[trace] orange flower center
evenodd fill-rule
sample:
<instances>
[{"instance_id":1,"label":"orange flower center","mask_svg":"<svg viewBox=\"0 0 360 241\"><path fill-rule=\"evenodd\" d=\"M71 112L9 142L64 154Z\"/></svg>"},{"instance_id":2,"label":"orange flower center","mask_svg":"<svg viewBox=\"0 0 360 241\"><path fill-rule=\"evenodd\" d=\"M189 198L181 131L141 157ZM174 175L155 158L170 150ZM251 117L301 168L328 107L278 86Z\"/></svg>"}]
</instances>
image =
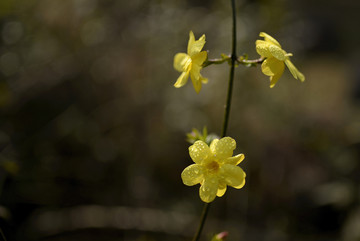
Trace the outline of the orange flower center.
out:
<instances>
[{"instance_id":1,"label":"orange flower center","mask_svg":"<svg viewBox=\"0 0 360 241\"><path fill-rule=\"evenodd\" d=\"M214 173L218 171L219 169L219 164L215 161L213 161L209 163L206 165L207 170L211 173Z\"/></svg>"}]
</instances>

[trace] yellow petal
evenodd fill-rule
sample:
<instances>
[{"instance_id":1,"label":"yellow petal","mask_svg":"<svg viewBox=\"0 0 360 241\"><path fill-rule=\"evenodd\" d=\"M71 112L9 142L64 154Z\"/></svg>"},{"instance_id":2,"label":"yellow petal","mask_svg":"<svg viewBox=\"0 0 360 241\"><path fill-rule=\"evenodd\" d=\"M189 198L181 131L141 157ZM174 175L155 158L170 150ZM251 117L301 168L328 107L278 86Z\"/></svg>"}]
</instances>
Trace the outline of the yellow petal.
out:
<instances>
[{"instance_id":1,"label":"yellow petal","mask_svg":"<svg viewBox=\"0 0 360 241\"><path fill-rule=\"evenodd\" d=\"M237 189L241 189L245 184L246 182L245 177L242 182L240 182L242 183L236 186L232 186Z\"/></svg>"},{"instance_id":2,"label":"yellow petal","mask_svg":"<svg viewBox=\"0 0 360 241\"><path fill-rule=\"evenodd\" d=\"M298 79L303 82L304 80L305 82L305 77L293 64L288 57L287 59L286 57L285 63L293 76L296 79Z\"/></svg>"},{"instance_id":3,"label":"yellow petal","mask_svg":"<svg viewBox=\"0 0 360 241\"><path fill-rule=\"evenodd\" d=\"M238 154L238 155L225 159L224 163L226 164L237 165L243 161L245 157L244 154Z\"/></svg>"},{"instance_id":4,"label":"yellow petal","mask_svg":"<svg viewBox=\"0 0 360 241\"><path fill-rule=\"evenodd\" d=\"M204 34L199 38L200 39L195 41L195 39L194 35L192 31L190 31L189 38L188 47L187 52L188 50L188 55L192 56L200 52L202 49L205 43L205 36Z\"/></svg>"},{"instance_id":5,"label":"yellow petal","mask_svg":"<svg viewBox=\"0 0 360 241\"><path fill-rule=\"evenodd\" d=\"M178 78L175 84L173 85L177 88L179 88L185 85L187 82L189 76L189 72L183 72Z\"/></svg>"},{"instance_id":6,"label":"yellow petal","mask_svg":"<svg viewBox=\"0 0 360 241\"><path fill-rule=\"evenodd\" d=\"M219 139L213 139L211 143L210 144L210 149L212 153L215 153L215 150L218 143Z\"/></svg>"},{"instance_id":7,"label":"yellow petal","mask_svg":"<svg viewBox=\"0 0 360 241\"><path fill-rule=\"evenodd\" d=\"M191 158L195 163L200 164L207 159L212 156L211 155L210 149L209 147L205 142L198 140L193 145L189 147L189 153Z\"/></svg>"},{"instance_id":8,"label":"yellow petal","mask_svg":"<svg viewBox=\"0 0 360 241\"><path fill-rule=\"evenodd\" d=\"M305 76L300 72L298 72L298 77L301 82L304 82L305 80Z\"/></svg>"},{"instance_id":9,"label":"yellow petal","mask_svg":"<svg viewBox=\"0 0 360 241\"><path fill-rule=\"evenodd\" d=\"M271 44L262 40L256 40L256 49L257 53L263 57L272 57L272 55L269 50L269 47Z\"/></svg>"},{"instance_id":10,"label":"yellow petal","mask_svg":"<svg viewBox=\"0 0 360 241\"><path fill-rule=\"evenodd\" d=\"M228 185L236 188L240 188L243 186L246 175L244 171L238 166L227 164L225 164L220 167L221 179L223 181Z\"/></svg>"},{"instance_id":11,"label":"yellow petal","mask_svg":"<svg viewBox=\"0 0 360 241\"><path fill-rule=\"evenodd\" d=\"M192 56L192 60L193 64L195 64L201 66L202 66L202 65L207 58L207 52L205 51L201 51L201 52L196 54Z\"/></svg>"},{"instance_id":12,"label":"yellow petal","mask_svg":"<svg viewBox=\"0 0 360 241\"><path fill-rule=\"evenodd\" d=\"M279 73L278 73L273 76L270 77L270 88L273 88L278 81L282 75L283 72Z\"/></svg>"},{"instance_id":13,"label":"yellow petal","mask_svg":"<svg viewBox=\"0 0 360 241\"><path fill-rule=\"evenodd\" d=\"M192 80L199 80L200 76L200 74L201 66L196 64L193 64L190 71L190 76Z\"/></svg>"},{"instance_id":14,"label":"yellow petal","mask_svg":"<svg viewBox=\"0 0 360 241\"><path fill-rule=\"evenodd\" d=\"M202 87L202 83L200 79L200 78L195 79L195 78L192 77L191 79L193 84L193 86L196 92L199 93Z\"/></svg>"},{"instance_id":15,"label":"yellow petal","mask_svg":"<svg viewBox=\"0 0 360 241\"><path fill-rule=\"evenodd\" d=\"M264 32L261 32L259 35L259 36L264 37L265 41L268 42L272 43L276 45L281 48L281 46L278 41L271 36Z\"/></svg>"},{"instance_id":16,"label":"yellow petal","mask_svg":"<svg viewBox=\"0 0 360 241\"><path fill-rule=\"evenodd\" d=\"M200 71L202 67L196 64L193 64L191 69L190 72L190 76L195 90L198 94L200 92L202 85L202 83L205 83L205 85L208 81L208 79L203 77L200 73Z\"/></svg>"},{"instance_id":17,"label":"yellow petal","mask_svg":"<svg viewBox=\"0 0 360 241\"><path fill-rule=\"evenodd\" d=\"M207 57L207 53L206 51L202 51L202 52L195 54L192 58L192 66L190 71L190 75L194 88L197 93L199 93L202 87L202 83L207 83L207 79L202 77L200 73L201 68L202 70L202 65L204 61L205 61Z\"/></svg>"},{"instance_id":18,"label":"yellow petal","mask_svg":"<svg viewBox=\"0 0 360 241\"><path fill-rule=\"evenodd\" d=\"M217 160L221 161L227 158L232 156L233 152L233 151L236 147L236 143L235 140L230 137L224 137L214 143L215 144L211 143L210 148L211 151Z\"/></svg>"},{"instance_id":19,"label":"yellow petal","mask_svg":"<svg viewBox=\"0 0 360 241\"><path fill-rule=\"evenodd\" d=\"M284 70L284 62L279 60L275 58L268 58L262 63L261 68L262 66L262 71L265 75L269 76L273 76L280 73L282 74Z\"/></svg>"},{"instance_id":20,"label":"yellow petal","mask_svg":"<svg viewBox=\"0 0 360 241\"><path fill-rule=\"evenodd\" d=\"M222 197L225 193L227 189L227 185L224 183L219 182L218 191L217 189L217 194L215 194L219 197Z\"/></svg>"},{"instance_id":21,"label":"yellow petal","mask_svg":"<svg viewBox=\"0 0 360 241\"><path fill-rule=\"evenodd\" d=\"M286 57L286 52L279 47L275 45L270 45L269 48L270 53L276 58L281 61L284 61Z\"/></svg>"},{"instance_id":22,"label":"yellow petal","mask_svg":"<svg viewBox=\"0 0 360 241\"><path fill-rule=\"evenodd\" d=\"M189 39L187 49L188 54L190 51L189 52L191 45L192 47L195 42L195 37L193 32L191 30L189 33Z\"/></svg>"},{"instance_id":23,"label":"yellow petal","mask_svg":"<svg viewBox=\"0 0 360 241\"><path fill-rule=\"evenodd\" d=\"M216 176L206 176L203 183L202 184L199 191L199 194L202 201L208 203L212 202L215 198L217 193L219 184L218 180Z\"/></svg>"},{"instance_id":24,"label":"yellow petal","mask_svg":"<svg viewBox=\"0 0 360 241\"><path fill-rule=\"evenodd\" d=\"M208 82L208 78L205 78L201 76L201 73L200 76L200 80L203 84L207 84Z\"/></svg>"},{"instance_id":25,"label":"yellow petal","mask_svg":"<svg viewBox=\"0 0 360 241\"><path fill-rule=\"evenodd\" d=\"M203 168L201 165L195 164L193 164L185 168L181 174L181 177L184 184L188 186L192 186L197 184L201 182L203 179L204 178L203 173Z\"/></svg>"},{"instance_id":26,"label":"yellow petal","mask_svg":"<svg viewBox=\"0 0 360 241\"><path fill-rule=\"evenodd\" d=\"M190 65L192 61L191 57L188 55L184 53L179 53L175 55L174 60L174 67L177 71L182 72L187 72Z\"/></svg>"}]
</instances>

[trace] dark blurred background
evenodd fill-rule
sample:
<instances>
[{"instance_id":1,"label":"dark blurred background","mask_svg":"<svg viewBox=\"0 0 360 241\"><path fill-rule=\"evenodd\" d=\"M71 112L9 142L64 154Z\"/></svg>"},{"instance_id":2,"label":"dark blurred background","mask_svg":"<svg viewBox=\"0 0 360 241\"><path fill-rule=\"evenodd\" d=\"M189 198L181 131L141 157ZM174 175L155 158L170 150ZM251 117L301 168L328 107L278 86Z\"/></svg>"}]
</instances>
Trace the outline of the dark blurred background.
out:
<instances>
[{"instance_id":1,"label":"dark blurred background","mask_svg":"<svg viewBox=\"0 0 360 241\"><path fill-rule=\"evenodd\" d=\"M180 176L181 171L192 162L188 154L185 133L206 125L209 131L220 134L229 68L227 64L207 67L203 73L210 81L197 96L190 83L178 90L173 87L179 73L172 68L174 54L186 51L189 30L193 30L197 39L205 32L207 40L205 47L211 59L230 53L231 37L230 0L25 0L0 0L0 226L8 240L125 240L129 241L162 240L189 240L195 231L203 203L199 200L198 187L183 186ZM299 240L303 241L360 240L360 115L359 22L360 2L356 0L329 1L237 0L238 55L248 53L250 59L259 58L254 49L259 32L264 31L276 38L287 52L293 52L292 62L307 76L304 83L294 80L287 69L276 86L270 90L268 78L261 73L260 66L253 68L236 68L233 99L228 134L237 140L236 153L245 153L246 159L241 165L247 174L247 183L241 191L229 188L225 197L216 199L212 204L202 240L209 240L212 234L226 230L230 232L228 240L265 241Z\"/></svg>"}]
</instances>

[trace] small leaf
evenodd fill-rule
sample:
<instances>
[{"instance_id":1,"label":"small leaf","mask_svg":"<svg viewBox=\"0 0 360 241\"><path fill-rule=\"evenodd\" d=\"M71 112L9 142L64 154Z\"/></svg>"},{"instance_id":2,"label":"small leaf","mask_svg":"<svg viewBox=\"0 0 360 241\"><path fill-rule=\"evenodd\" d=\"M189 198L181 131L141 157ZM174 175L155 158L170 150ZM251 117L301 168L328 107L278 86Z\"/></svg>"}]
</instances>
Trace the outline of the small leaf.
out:
<instances>
[{"instance_id":1,"label":"small leaf","mask_svg":"<svg viewBox=\"0 0 360 241\"><path fill-rule=\"evenodd\" d=\"M206 138L207 134L207 127L205 125L203 128L203 136L205 136Z\"/></svg>"},{"instance_id":2,"label":"small leaf","mask_svg":"<svg viewBox=\"0 0 360 241\"><path fill-rule=\"evenodd\" d=\"M194 128L193 127L192 132L186 134L186 139L190 144L194 144L197 140L200 140L204 142L209 145L212 141L213 140L219 138L219 136L213 133L208 134L208 131L206 126L204 126L202 130L202 134L198 129Z\"/></svg>"}]
</instances>

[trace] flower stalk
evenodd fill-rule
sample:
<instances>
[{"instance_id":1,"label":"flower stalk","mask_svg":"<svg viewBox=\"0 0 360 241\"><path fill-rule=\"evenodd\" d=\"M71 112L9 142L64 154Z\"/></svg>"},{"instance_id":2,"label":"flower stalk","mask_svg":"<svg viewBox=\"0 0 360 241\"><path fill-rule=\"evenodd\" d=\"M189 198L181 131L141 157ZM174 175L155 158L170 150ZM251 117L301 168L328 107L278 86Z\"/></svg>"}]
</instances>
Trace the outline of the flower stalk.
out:
<instances>
[{"instance_id":1,"label":"flower stalk","mask_svg":"<svg viewBox=\"0 0 360 241\"><path fill-rule=\"evenodd\" d=\"M0 229L0 234L3 241L7 241L7 240L1 228Z\"/></svg>"},{"instance_id":2,"label":"flower stalk","mask_svg":"<svg viewBox=\"0 0 360 241\"><path fill-rule=\"evenodd\" d=\"M227 98L225 108L223 125L221 135L222 138L226 135L229 121L229 116L230 112L231 104L232 93L234 76L235 62L237 61L236 48L237 37L236 30L236 13L235 0L231 0L232 14L232 45L231 62L229 79L228 86Z\"/></svg>"},{"instance_id":3,"label":"flower stalk","mask_svg":"<svg viewBox=\"0 0 360 241\"><path fill-rule=\"evenodd\" d=\"M224 137L226 135L228 126L230 110L233 85L234 73L235 63L237 59L236 54L236 39L237 41L236 34L236 13L235 0L231 0L232 14L232 45L231 62L229 78L227 97L226 103L225 107L224 118L222 129L221 137ZM210 205L210 203L205 203L203 209L203 210L198 228L193 239L193 241L198 241L200 237L207 215Z\"/></svg>"},{"instance_id":4,"label":"flower stalk","mask_svg":"<svg viewBox=\"0 0 360 241\"><path fill-rule=\"evenodd\" d=\"M237 57L236 62L238 64L244 65L248 67L254 67L258 64L261 64L264 60L265 59L261 57L257 59L249 60L246 55L242 56ZM231 66L231 55L222 55L222 58L211 59L207 59L203 64L202 67L206 67L213 64L221 64L228 61Z\"/></svg>"},{"instance_id":5,"label":"flower stalk","mask_svg":"<svg viewBox=\"0 0 360 241\"><path fill-rule=\"evenodd\" d=\"M205 222L208 212L210 205L210 203L205 203L203 207L203 208L200 221L198 228L194 236L192 241L198 241L200 237L203 227L205 223Z\"/></svg>"}]
</instances>

